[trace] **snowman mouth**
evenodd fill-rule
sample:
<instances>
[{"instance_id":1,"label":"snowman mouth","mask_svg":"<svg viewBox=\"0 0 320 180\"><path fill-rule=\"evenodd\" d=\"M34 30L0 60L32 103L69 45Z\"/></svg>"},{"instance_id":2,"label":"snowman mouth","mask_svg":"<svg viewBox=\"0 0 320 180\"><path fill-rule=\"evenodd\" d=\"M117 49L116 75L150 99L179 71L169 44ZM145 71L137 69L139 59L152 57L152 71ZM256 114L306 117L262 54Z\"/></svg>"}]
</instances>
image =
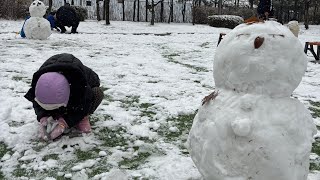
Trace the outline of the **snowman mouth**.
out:
<instances>
[{"instance_id":1,"label":"snowman mouth","mask_svg":"<svg viewBox=\"0 0 320 180\"><path fill-rule=\"evenodd\" d=\"M286 37L282 34L266 34L269 35L273 37L279 36L280 37ZM251 34L238 34L237 37L244 36L248 36Z\"/></svg>"}]
</instances>

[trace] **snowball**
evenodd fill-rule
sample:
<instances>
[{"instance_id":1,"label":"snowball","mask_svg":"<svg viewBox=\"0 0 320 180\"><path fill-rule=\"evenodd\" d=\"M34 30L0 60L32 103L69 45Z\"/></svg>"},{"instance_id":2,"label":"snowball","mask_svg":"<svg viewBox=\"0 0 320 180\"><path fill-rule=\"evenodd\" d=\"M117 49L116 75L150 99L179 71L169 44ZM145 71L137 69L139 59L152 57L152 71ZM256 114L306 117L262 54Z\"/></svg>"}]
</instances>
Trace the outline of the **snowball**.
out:
<instances>
[{"instance_id":1,"label":"snowball","mask_svg":"<svg viewBox=\"0 0 320 180\"><path fill-rule=\"evenodd\" d=\"M70 173L66 174L65 173L64 177L69 179L72 178L72 174Z\"/></svg>"},{"instance_id":2,"label":"snowball","mask_svg":"<svg viewBox=\"0 0 320 180\"><path fill-rule=\"evenodd\" d=\"M108 154L104 151L100 151L99 154L99 156L106 156Z\"/></svg>"},{"instance_id":3,"label":"snowball","mask_svg":"<svg viewBox=\"0 0 320 180\"><path fill-rule=\"evenodd\" d=\"M171 132L179 132L179 129L176 127L170 127L169 130Z\"/></svg>"},{"instance_id":4,"label":"snowball","mask_svg":"<svg viewBox=\"0 0 320 180\"><path fill-rule=\"evenodd\" d=\"M51 34L51 29L49 21L46 20L46 19L38 17L31 17L25 22L24 29L27 39L36 39L43 40L48 38Z\"/></svg>"}]
</instances>

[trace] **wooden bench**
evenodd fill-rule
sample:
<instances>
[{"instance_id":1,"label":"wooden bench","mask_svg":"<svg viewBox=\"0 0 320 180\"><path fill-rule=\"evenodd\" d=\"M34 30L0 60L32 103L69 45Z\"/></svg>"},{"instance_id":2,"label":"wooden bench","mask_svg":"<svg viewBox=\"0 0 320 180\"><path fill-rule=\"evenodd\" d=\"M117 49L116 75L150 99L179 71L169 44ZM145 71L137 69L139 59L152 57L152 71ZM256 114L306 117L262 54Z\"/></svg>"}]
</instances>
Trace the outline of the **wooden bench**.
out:
<instances>
[{"instance_id":1,"label":"wooden bench","mask_svg":"<svg viewBox=\"0 0 320 180\"><path fill-rule=\"evenodd\" d=\"M220 33L219 38L217 45L218 46L223 38L226 34L224 33Z\"/></svg>"},{"instance_id":2,"label":"wooden bench","mask_svg":"<svg viewBox=\"0 0 320 180\"><path fill-rule=\"evenodd\" d=\"M307 54L308 49L312 54L316 60L317 61L319 61L320 59L320 42L306 42L305 45L304 52ZM313 46L317 46L317 51L316 53Z\"/></svg>"}]
</instances>

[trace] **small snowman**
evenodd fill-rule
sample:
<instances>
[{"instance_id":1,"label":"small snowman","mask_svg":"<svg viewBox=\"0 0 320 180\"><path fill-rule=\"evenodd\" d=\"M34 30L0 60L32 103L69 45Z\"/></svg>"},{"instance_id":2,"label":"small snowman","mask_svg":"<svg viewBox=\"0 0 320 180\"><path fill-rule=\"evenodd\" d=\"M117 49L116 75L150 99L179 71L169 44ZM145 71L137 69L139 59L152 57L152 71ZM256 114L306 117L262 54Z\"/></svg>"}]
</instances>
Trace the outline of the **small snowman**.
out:
<instances>
[{"instance_id":1,"label":"small snowman","mask_svg":"<svg viewBox=\"0 0 320 180\"><path fill-rule=\"evenodd\" d=\"M306 180L309 170L309 157L316 128L309 112L298 99L289 97L299 84L306 70L307 58L299 41L285 26L273 21L266 21L257 23L241 24L225 36L216 51L214 62L214 79L216 87L215 92L205 97L203 103L195 117L188 139L188 144L191 157L199 171L206 180Z\"/></svg>"},{"instance_id":2,"label":"small snowman","mask_svg":"<svg viewBox=\"0 0 320 180\"><path fill-rule=\"evenodd\" d=\"M24 29L25 34L28 39L38 39L43 40L48 38L51 34L51 29L49 21L43 18L44 14L45 15L47 7L44 4L44 3L38 0L36 0L30 5L29 9L30 15L31 17L25 22Z\"/></svg>"}]
</instances>

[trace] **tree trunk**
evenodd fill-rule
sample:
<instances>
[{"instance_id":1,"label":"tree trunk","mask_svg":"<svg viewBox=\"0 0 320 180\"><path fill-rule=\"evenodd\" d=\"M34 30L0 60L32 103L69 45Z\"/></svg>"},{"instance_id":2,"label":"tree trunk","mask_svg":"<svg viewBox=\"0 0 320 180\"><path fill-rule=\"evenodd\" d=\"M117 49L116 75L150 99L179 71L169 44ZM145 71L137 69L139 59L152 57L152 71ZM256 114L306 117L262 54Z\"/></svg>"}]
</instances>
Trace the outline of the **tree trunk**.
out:
<instances>
[{"instance_id":1,"label":"tree trunk","mask_svg":"<svg viewBox=\"0 0 320 180\"><path fill-rule=\"evenodd\" d=\"M124 22L125 20L125 0L123 0L122 3L122 7L123 15L122 13L123 16L122 18Z\"/></svg>"},{"instance_id":2,"label":"tree trunk","mask_svg":"<svg viewBox=\"0 0 320 180\"><path fill-rule=\"evenodd\" d=\"M140 0L137 0L137 7L138 5L137 10L137 20L139 23L140 19Z\"/></svg>"},{"instance_id":3,"label":"tree trunk","mask_svg":"<svg viewBox=\"0 0 320 180\"><path fill-rule=\"evenodd\" d=\"M99 0L96 0L96 8L97 16L97 20L100 21L101 20L100 13L100 8L99 3L100 5Z\"/></svg>"},{"instance_id":4,"label":"tree trunk","mask_svg":"<svg viewBox=\"0 0 320 180\"><path fill-rule=\"evenodd\" d=\"M298 12L298 0L295 0L294 3L294 11L293 9L294 13L294 18L293 16L294 19L298 20L298 16L297 18ZM290 19L289 18L289 20L290 20Z\"/></svg>"},{"instance_id":5,"label":"tree trunk","mask_svg":"<svg viewBox=\"0 0 320 180\"><path fill-rule=\"evenodd\" d=\"M164 15L163 17L164 11L164 4L162 0L161 2L160 15L160 22L163 22L164 20Z\"/></svg>"},{"instance_id":6,"label":"tree trunk","mask_svg":"<svg viewBox=\"0 0 320 180\"><path fill-rule=\"evenodd\" d=\"M254 0L249 0L250 5L250 9L253 9L253 6Z\"/></svg>"},{"instance_id":7,"label":"tree trunk","mask_svg":"<svg viewBox=\"0 0 320 180\"><path fill-rule=\"evenodd\" d=\"M309 5L310 1L306 0L304 0L305 9L304 14L304 21L305 29L309 29Z\"/></svg>"},{"instance_id":8,"label":"tree trunk","mask_svg":"<svg viewBox=\"0 0 320 180\"><path fill-rule=\"evenodd\" d=\"M154 0L152 0L151 3L151 21L150 25L154 25L155 13L154 6L155 8Z\"/></svg>"},{"instance_id":9,"label":"tree trunk","mask_svg":"<svg viewBox=\"0 0 320 180\"><path fill-rule=\"evenodd\" d=\"M148 4L148 0L146 0L146 6L145 17L145 21L148 22L148 11L149 5Z\"/></svg>"},{"instance_id":10,"label":"tree trunk","mask_svg":"<svg viewBox=\"0 0 320 180\"><path fill-rule=\"evenodd\" d=\"M103 20L105 20L106 14L106 1L104 0L103 3L103 13L102 14Z\"/></svg>"},{"instance_id":11,"label":"tree trunk","mask_svg":"<svg viewBox=\"0 0 320 180\"><path fill-rule=\"evenodd\" d=\"M53 4L52 0L49 0L49 5L48 10L49 14L52 10L52 4Z\"/></svg>"},{"instance_id":12,"label":"tree trunk","mask_svg":"<svg viewBox=\"0 0 320 180\"><path fill-rule=\"evenodd\" d=\"M218 14L221 15L222 13L222 0L219 0L218 5Z\"/></svg>"},{"instance_id":13,"label":"tree trunk","mask_svg":"<svg viewBox=\"0 0 320 180\"><path fill-rule=\"evenodd\" d=\"M133 7L133 21L135 21L136 11L136 0L134 0Z\"/></svg>"},{"instance_id":14,"label":"tree trunk","mask_svg":"<svg viewBox=\"0 0 320 180\"><path fill-rule=\"evenodd\" d=\"M171 1L170 6L170 21L173 22L173 0L169 0Z\"/></svg>"},{"instance_id":15,"label":"tree trunk","mask_svg":"<svg viewBox=\"0 0 320 180\"><path fill-rule=\"evenodd\" d=\"M186 6L186 0L183 0L183 9L182 10L183 22L185 22L185 18Z\"/></svg>"},{"instance_id":16,"label":"tree trunk","mask_svg":"<svg viewBox=\"0 0 320 180\"><path fill-rule=\"evenodd\" d=\"M192 24L195 25L195 21L196 15L195 11L196 5L196 0L192 0Z\"/></svg>"},{"instance_id":17,"label":"tree trunk","mask_svg":"<svg viewBox=\"0 0 320 180\"><path fill-rule=\"evenodd\" d=\"M105 0L105 10L106 14L105 12L106 18L105 17L106 20L106 25L109 25L110 23L109 15L110 9L110 0Z\"/></svg>"},{"instance_id":18,"label":"tree trunk","mask_svg":"<svg viewBox=\"0 0 320 180\"><path fill-rule=\"evenodd\" d=\"M64 0L64 5L68 4L67 3L66 0Z\"/></svg>"}]
</instances>

